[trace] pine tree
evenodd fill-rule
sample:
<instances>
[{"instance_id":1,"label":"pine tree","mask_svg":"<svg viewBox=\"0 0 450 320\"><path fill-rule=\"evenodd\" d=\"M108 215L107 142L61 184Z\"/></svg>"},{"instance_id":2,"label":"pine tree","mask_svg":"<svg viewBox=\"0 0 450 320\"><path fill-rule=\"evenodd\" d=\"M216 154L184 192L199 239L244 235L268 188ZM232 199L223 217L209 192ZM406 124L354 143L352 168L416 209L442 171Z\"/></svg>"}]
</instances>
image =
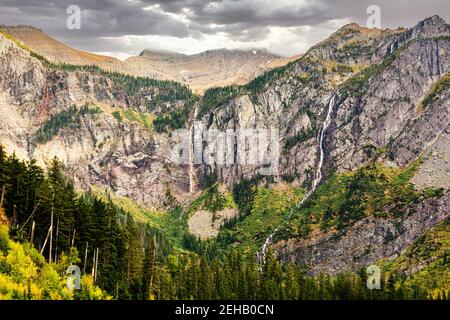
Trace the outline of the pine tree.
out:
<instances>
[{"instance_id":1,"label":"pine tree","mask_svg":"<svg viewBox=\"0 0 450 320\"><path fill-rule=\"evenodd\" d=\"M144 258L143 265L142 278L143 287L142 292L143 290L143 296L147 299L154 299L155 295L155 291L157 280L157 259L156 244L154 238L149 238L146 242Z\"/></svg>"},{"instance_id":2,"label":"pine tree","mask_svg":"<svg viewBox=\"0 0 450 320\"><path fill-rule=\"evenodd\" d=\"M292 264L287 264L283 284L282 294L283 294L282 298L284 299L291 300L298 300L299 298L299 294L300 290L298 278L297 268Z\"/></svg>"},{"instance_id":3,"label":"pine tree","mask_svg":"<svg viewBox=\"0 0 450 320\"><path fill-rule=\"evenodd\" d=\"M205 257L200 257L200 277L199 294L199 298L203 300L207 300L212 299L213 281L213 276L208 265L207 261Z\"/></svg>"}]
</instances>

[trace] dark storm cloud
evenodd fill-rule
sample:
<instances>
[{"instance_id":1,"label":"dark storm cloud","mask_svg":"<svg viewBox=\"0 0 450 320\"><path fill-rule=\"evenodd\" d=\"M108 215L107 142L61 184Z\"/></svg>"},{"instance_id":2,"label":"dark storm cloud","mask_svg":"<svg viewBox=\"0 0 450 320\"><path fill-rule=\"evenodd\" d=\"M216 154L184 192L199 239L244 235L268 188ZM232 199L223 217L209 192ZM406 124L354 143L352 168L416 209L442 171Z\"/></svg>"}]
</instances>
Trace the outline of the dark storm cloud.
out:
<instances>
[{"instance_id":1,"label":"dark storm cloud","mask_svg":"<svg viewBox=\"0 0 450 320\"><path fill-rule=\"evenodd\" d=\"M330 5L322 1L313 0L301 1L281 1L281 7L278 0L272 2L266 1L260 2L253 0L228 0L212 1L190 0L171 0L167 1L147 0L142 0L150 5L158 5L161 9L171 13L180 14L185 13L191 22L191 28L197 28L206 33L213 33L219 31L229 33L236 36L244 36L246 32L257 27L266 27L270 26L291 27L303 25L316 25L333 17L328 7ZM219 27L209 28L210 24L220 25ZM304 2L304 5L298 6ZM189 9L186 14L186 9Z\"/></svg>"},{"instance_id":2,"label":"dark storm cloud","mask_svg":"<svg viewBox=\"0 0 450 320\"><path fill-rule=\"evenodd\" d=\"M364 26L367 19L367 7L374 4L380 6L382 13L382 22L385 27L411 26L423 18L439 13L443 18L448 20L450 13L450 2L446 0L432 0L428 1L416 0L323 0L275 1L231 0L210 1L192 0L171 0L167 1L155 0L142 0L151 5L158 5L165 11L175 13L182 13L184 9L189 9L188 17L193 23L204 26L212 23L222 25L224 30L227 30L234 34L256 27L278 26L283 27L291 27L305 25L314 26L331 19L350 18Z\"/></svg>"},{"instance_id":3,"label":"dark storm cloud","mask_svg":"<svg viewBox=\"0 0 450 320\"><path fill-rule=\"evenodd\" d=\"M139 35L155 34L182 37L187 36L189 32L185 25L162 12L157 12L149 10L143 10L143 2L131 2L124 0L108 0L92 1L84 0L80 1L72 0L53 1L25 0L0 0L1 7L0 16L0 23L9 25L24 24L39 27L52 34L64 37L71 37L95 38L104 36ZM82 11L81 16L82 28L76 31L67 29L66 22L68 15L65 10L72 4L78 5Z\"/></svg>"},{"instance_id":4,"label":"dark storm cloud","mask_svg":"<svg viewBox=\"0 0 450 320\"><path fill-rule=\"evenodd\" d=\"M257 26L285 26L314 25L323 21L331 17L326 8L319 2L308 1L308 4L300 8L291 4L281 8L275 8L272 10L264 6L257 6L255 1L241 1L226 1L220 5L213 7L204 7L201 11L197 12L193 15L193 20L200 23L208 23L212 22L224 25L240 25L244 28L249 28ZM248 6L251 4L255 5L252 7Z\"/></svg>"},{"instance_id":5,"label":"dark storm cloud","mask_svg":"<svg viewBox=\"0 0 450 320\"><path fill-rule=\"evenodd\" d=\"M366 10L369 5L375 4L381 7L381 21L383 27L411 26L426 17L437 13L449 22L450 5L448 0L411 1L403 0L300 0L296 1L280 0L214 0L210 1L196 0L77 0L46 1L36 0L0 0L0 23L9 25L26 24L40 28L61 40L73 45L75 43L85 49L94 48L115 42L101 40L102 37L117 37L123 35L150 35L171 36L180 38L189 36L200 40L203 36L223 33L233 40L246 42L264 39L269 33L269 27L295 27L308 26L317 27L333 19L344 19L354 21L362 25L366 23L367 15ZM66 28L66 8L74 3L82 9L82 30L70 30ZM125 46L117 42L108 51L114 51Z\"/></svg>"},{"instance_id":6,"label":"dark storm cloud","mask_svg":"<svg viewBox=\"0 0 450 320\"><path fill-rule=\"evenodd\" d=\"M195 11L200 10L207 5L211 3L219 3L223 0L208 1L202 0L143 0L141 1L150 5L159 5L163 10L174 13L178 13L182 12L183 8L188 8Z\"/></svg>"}]
</instances>

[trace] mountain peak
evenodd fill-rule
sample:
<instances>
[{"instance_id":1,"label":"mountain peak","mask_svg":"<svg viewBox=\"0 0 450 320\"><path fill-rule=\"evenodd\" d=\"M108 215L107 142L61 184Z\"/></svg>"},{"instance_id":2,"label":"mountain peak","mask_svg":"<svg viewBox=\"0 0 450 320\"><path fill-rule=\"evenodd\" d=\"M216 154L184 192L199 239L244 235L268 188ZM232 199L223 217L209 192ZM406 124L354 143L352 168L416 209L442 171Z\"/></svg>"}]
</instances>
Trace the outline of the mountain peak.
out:
<instances>
[{"instance_id":1,"label":"mountain peak","mask_svg":"<svg viewBox=\"0 0 450 320\"><path fill-rule=\"evenodd\" d=\"M53 62L60 63L68 63L78 65L96 64L105 68L110 67L112 63L118 63L117 59L110 57L91 53L75 49L72 48L60 42L40 29L27 25L5 26L0 24L0 30L4 30L5 33L16 39L35 52L45 57Z\"/></svg>"},{"instance_id":2,"label":"mountain peak","mask_svg":"<svg viewBox=\"0 0 450 320\"><path fill-rule=\"evenodd\" d=\"M427 18L421 21L414 27L412 29L413 34L424 38L429 37L446 36L450 36L450 27L443 18L437 15L432 16Z\"/></svg>"},{"instance_id":3,"label":"mountain peak","mask_svg":"<svg viewBox=\"0 0 450 320\"><path fill-rule=\"evenodd\" d=\"M24 30L33 31L37 31L42 32L42 30L38 28L28 25L17 25L13 26L9 25L0 25L0 29L9 30L14 30L19 31Z\"/></svg>"},{"instance_id":4,"label":"mountain peak","mask_svg":"<svg viewBox=\"0 0 450 320\"><path fill-rule=\"evenodd\" d=\"M218 56L226 56L231 58L238 56L249 56L254 55L267 56L268 59L279 58L279 56L273 54L264 48L244 49L234 49L219 48L215 49L210 49L199 53L191 54L184 54L162 49L144 49L138 56L150 59L158 59L179 58L192 60L193 59L206 58L210 58Z\"/></svg>"},{"instance_id":5,"label":"mountain peak","mask_svg":"<svg viewBox=\"0 0 450 320\"><path fill-rule=\"evenodd\" d=\"M207 56L219 54L234 55L257 55L257 54L266 56L275 57L279 57L274 54L273 54L266 49L265 48L243 49L231 49L221 48L219 49L211 49L197 54L197 55L202 56Z\"/></svg>"},{"instance_id":6,"label":"mountain peak","mask_svg":"<svg viewBox=\"0 0 450 320\"><path fill-rule=\"evenodd\" d=\"M339 30L358 30L362 27L356 23L350 23L348 24L347 24L340 28Z\"/></svg>"},{"instance_id":7,"label":"mountain peak","mask_svg":"<svg viewBox=\"0 0 450 320\"><path fill-rule=\"evenodd\" d=\"M435 24L446 24L446 21L438 15L433 15L433 16L426 18L423 21L429 22Z\"/></svg>"},{"instance_id":8,"label":"mountain peak","mask_svg":"<svg viewBox=\"0 0 450 320\"><path fill-rule=\"evenodd\" d=\"M142 57L153 58L158 58L177 57L184 56L184 54L179 53L168 50L160 49L152 49L149 48L145 49L138 55Z\"/></svg>"}]
</instances>

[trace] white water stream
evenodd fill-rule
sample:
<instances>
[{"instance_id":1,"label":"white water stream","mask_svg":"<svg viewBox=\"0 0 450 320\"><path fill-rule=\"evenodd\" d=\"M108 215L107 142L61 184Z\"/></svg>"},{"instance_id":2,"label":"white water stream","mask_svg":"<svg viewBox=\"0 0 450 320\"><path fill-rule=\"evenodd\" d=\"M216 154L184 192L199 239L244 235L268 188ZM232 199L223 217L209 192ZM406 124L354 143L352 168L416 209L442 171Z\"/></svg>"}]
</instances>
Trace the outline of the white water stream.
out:
<instances>
[{"instance_id":1,"label":"white water stream","mask_svg":"<svg viewBox=\"0 0 450 320\"><path fill-rule=\"evenodd\" d=\"M292 207L287 217L288 221L290 218L294 211L303 205L303 204L310 196L316 189L318 185L322 179L322 169L325 155L324 146L324 141L325 133L331 123L331 114L332 114L335 101L335 95L334 93L329 102L327 115L323 123L318 139L320 151L320 156L318 166L316 170L314 179L311 188L303 197L299 203ZM262 247L257 253L257 259L261 264L265 264L265 255L268 247L272 242L274 236L282 225L281 222L274 230L266 239Z\"/></svg>"},{"instance_id":2,"label":"white water stream","mask_svg":"<svg viewBox=\"0 0 450 320\"><path fill-rule=\"evenodd\" d=\"M194 132L195 122L197 115L198 111L198 107L196 105L193 113L193 117L191 120L191 124L189 130L189 191L191 194L195 192L195 175L194 154Z\"/></svg>"}]
</instances>

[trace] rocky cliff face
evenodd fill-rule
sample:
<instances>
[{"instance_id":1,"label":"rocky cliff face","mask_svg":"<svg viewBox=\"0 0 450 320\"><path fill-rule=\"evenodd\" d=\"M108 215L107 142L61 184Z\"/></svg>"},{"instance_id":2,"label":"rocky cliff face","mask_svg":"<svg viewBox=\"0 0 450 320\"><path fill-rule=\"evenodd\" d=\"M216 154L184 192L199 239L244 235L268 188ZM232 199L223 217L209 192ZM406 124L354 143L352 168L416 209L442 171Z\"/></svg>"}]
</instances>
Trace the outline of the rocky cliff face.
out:
<instances>
[{"instance_id":1,"label":"rocky cliff face","mask_svg":"<svg viewBox=\"0 0 450 320\"><path fill-rule=\"evenodd\" d=\"M20 48L12 41L0 35L0 110L2 114L0 121L0 140L8 152L14 152L21 158L34 158L43 166L55 156L65 162L78 187L86 189L93 185L110 189L118 195L126 196L153 209L162 203L167 187L171 187L180 194L187 189L187 179L182 167L168 168L166 161L170 155L171 143L165 135L160 135L140 119L145 115L140 110L147 110L148 104L157 99L161 90L156 87L148 87L133 95L127 94L124 88L109 77L82 71L71 72L49 68L43 65L42 61L30 56L29 52ZM73 106L80 108L85 105L100 111L80 115L61 126L54 134L44 141L37 141L37 131L56 119ZM175 99L164 104L165 108L178 108L185 103Z\"/></svg>"},{"instance_id":2,"label":"rocky cliff face","mask_svg":"<svg viewBox=\"0 0 450 320\"><path fill-rule=\"evenodd\" d=\"M326 133L326 158L324 170L351 170L369 160L365 146L387 149L385 161L402 166L408 164L439 141L448 139L446 131L449 120L448 90L441 91L426 107L421 106L428 95L433 94L433 86L449 72L450 28L444 21L437 17L431 17L410 30L373 31L350 25L338 31L327 40L313 48L300 60L285 70L282 76L274 77L255 89L251 86L222 106L212 110L203 116L202 120L212 128L229 129L278 127L284 150L280 160L280 177L294 177L297 183L307 185L313 178L311 174L316 166L319 157L317 137L326 116L328 103L332 95L336 94L331 124ZM241 175L252 175L255 169L219 167L218 174L232 186ZM445 173L446 187L450 186L449 176Z\"/></svg>"}]
</instances>

